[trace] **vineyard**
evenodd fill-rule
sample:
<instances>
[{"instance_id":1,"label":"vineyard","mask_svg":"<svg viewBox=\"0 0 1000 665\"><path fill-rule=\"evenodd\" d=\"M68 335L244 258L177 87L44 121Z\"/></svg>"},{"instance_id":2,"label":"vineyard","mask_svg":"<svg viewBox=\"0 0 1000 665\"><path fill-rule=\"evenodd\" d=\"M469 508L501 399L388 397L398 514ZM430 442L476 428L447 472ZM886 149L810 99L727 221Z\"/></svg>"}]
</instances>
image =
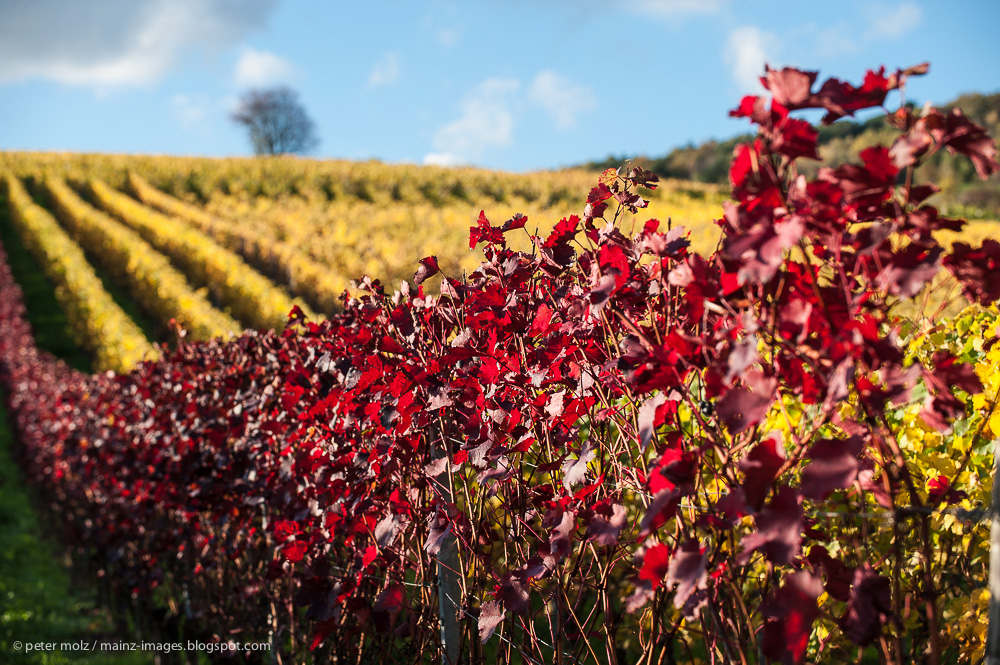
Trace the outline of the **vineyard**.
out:
<instances>
[{"instance_id":1,"label":"vineyard","mask_svg":"<svg viewBox=\"0 0 1000 665\"><path fill-rule=\"evenodd\" d=\"M181 633L215 643L267 643L270 651L234 654L241 662L462 663L981 663L987 636L990 505L994 439L1000 438L999 246L995 223L941 216L918 167L939 150L966 156L983 178L999 170L993 140L961 114L902 106L887 115L898 134L890 145L866 148L850 163L800 176L798 162L818 159L815 127L793 116L801 109L824 109L824 124L878 106L926 67L868 72L860 86L793 69L767 70L769 98L747 96L731 114L755 125L758 137L734 151L728 189L658 178L640 168L524 174L280 158L226 160L0 152L0 223L44 272L94 373L79 370L40 348L6 251L0 248L0 376L21 463L63 539L148 635L167 641Z\"/></svg>"}]
</instances>

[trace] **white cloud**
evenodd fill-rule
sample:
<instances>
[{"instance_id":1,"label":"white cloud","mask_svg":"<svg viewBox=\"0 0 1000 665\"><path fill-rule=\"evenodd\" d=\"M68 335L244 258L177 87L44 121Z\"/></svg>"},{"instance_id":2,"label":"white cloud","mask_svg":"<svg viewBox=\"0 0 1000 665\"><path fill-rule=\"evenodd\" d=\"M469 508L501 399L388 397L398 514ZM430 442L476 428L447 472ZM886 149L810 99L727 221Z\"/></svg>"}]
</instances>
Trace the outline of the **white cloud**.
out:
<instances>
[{"instance_id":1,"label":"white cloud","mask_svg":"<svg viewBox=\"0 0 1000 665\"><path fill-rule=\"evenodd\" d=\"M258 51L251 48L244 48L234 70L234 80L237 86L244 87L262 87L281 83L285 83L295 75L295 69L289 61L268 51Z\"/></svg>"},{"instance_id":2,"label":"white cloud","mask_svg":"<svg viewBox=\"0 0 1000 665\"><path fill-rule=\"evenodd\" d=\"M437 130L432 143L435 150L424 157L424 164L453 165L469 163L478 159L487 148L507 146L512 142L514 119L510 106L510 97L521 86L517 79L490 78L475 87L466 95L461 104L461 117Z\"/></svg>"},{"instance_id":3,"label":"white cloud","mask_svg":"<svg viewBox=\"0 0 1000 665\"><path fill-rule=\"evenodd\" d=\"M754 26L743 26L730 31L723 58L730 67L731 75L741 92L750 93L760 93L763 89L759 79L763 75L765 62L773 64L773 55L767 45L778 43L773 35L765 32Z\"/></svg>"},{"instance_id":4,"label":"white cloud","mask_svg":"<svg viewBox=\"0 0 1000 665\"><path fill-rule=\"evenodd\" d=\"M851 22L840 20L819 25L813 22L804 23L793 30L793 43L799 46L799 50L823 57L828 57L859 53L872 45L900 39L918 27L923 19L923 10L912 2L904 2L894 6L875 4L866 5L861 13Z\"/></svg>"},{"instance_id":5,"label":"white cloud","mask_svg":"<svg viewBox=\"0 0 1000 665\"><path fill-rule=\"evenodd\" d=\"M419 30L420 34L428 36L444 47L452 47L459 41L464 30L463 22L458 17L458 6L453 4L436 2L431 4L429 12L422 19Z\"/></svg>"},{"instance_id":6,"label":"white cloud","mask_svg":"<svg viewBox=\"0 0 1000 665\"><path fill-rule=\"evenodd\" d=\"M733 0L632 0L627 4L628 8L637 13L663 20L677 20L685 16L698 14L707 15L719 14L729 6Z\"/></svg>"},{"instance_id":7,"label":"white cloud","mask_svg":"<svg viewBox=\"0 0 1000 665\"><path fill-rule=\"evenodd\" d=\"M883 5L870 5L866 7L871 27L866 36L868 40L885 39L895 40L902 37L919 26L923 18L923 10L913 2L904 2L892 7L887 7Z\"/></svg>"},{"instance_id":8,"label":"white cloud","mask_svg":"<svg viewBox=\"0 0 1000 665\"><path fill-rule=\"evenodd\" d=\"M440 166L457 166L463 163L460 156L454 153L443 152L439 153L428 153L424 156L423 163L425 165Z\"/></svg>"},{"instance_id":9,"label":"white cloud","mask_svg":"<svg viewBox=\"0 0 1000 665\"><path fill-rule=\"evenodd\" d=\"M569 129L576 125L577 114L597 108L597 98L594 92L588 87L576 84L550 70L546 70L539 73L533 81L529 90L529 99L540 106L553 120L558 130Z\"/></svg>"},{"instance_id":10,"label":"white cloud","mask_svg":"<svg viewBox=\"0 0 1000 665\"><path fill-rule=\"evenodd\" d=\"M375 63L370 74L367 87L372 88L390 84L398 78L400 71L398 52L392 51L386 53Z\"/></svg>"},{"instance_id":11,"label":"white cloud","mask_svg":"<svg viewBox=\"0 0 1000 665\"><path fill-rule=\"evenodd\" d=\"M193 98L184 94L177 94L172 97L170 102L176 118L183 127L189 127L199 122L205 118L207 111L206 107L207 103L204 97Z\"/></svg>"},{"instance_id":12,"label":"white cloud","mask_svg":"<svg viewBox=\"0 0 1000 665\"><path fill-rule=\"evenodd\" d=\"M814 51L819 55L828 57L857 52L860 48L855 31L845 22L841 21L834 24L821 27L812 24L806 25L803 31L809 49Z\"/></svg>"},{"instance_id":13,"label":"white cloud","mask_svg":"<svg viewBox=\"0 0 1000 665\"><path fill-rule=\"evenodd\" d=\"M248 0L244 2L229 0L110 0L82 2L78 0L4 0L0 5L0 84L39 78L72 85L93 86L101 89L125 85L146 85L161 79L176 63L180 56L192 50L220 51L238 42L252 30L263 25L278 0Z\"/></svg>"},{"instance_id":14,"label":"white cloud","mask_svg":"<svg viewBox=\"0 0 1000 665\"><path fill-rule=\"evenodd\" d=\"M436 40L442 45L446 47L454 46L458 41L461 34L460 30L451 28L440 28L434 34Z\"/></svg>"},{"instance_id":15,"label":"white cloud","mask_svg":"<svg viewBox=\"0 0 1000 665\"><path fill-rule=\"evenodd\" d=\"M514 94L522 87L517 79L490 78L476 86L465 95L460 105L461 114L458 119L439 128L432 139L434 150L425 155L423 163L449 166L472 163L479 159L486 149L511 145L517 112L522 112L529 107L538 107L551 118L557 130L564 130L575 126L578 114L596 108L597 96L589 87L578 85L550 70L543 70L533 78L524 100L518 99Z\"/></svg>"}]
</instances>

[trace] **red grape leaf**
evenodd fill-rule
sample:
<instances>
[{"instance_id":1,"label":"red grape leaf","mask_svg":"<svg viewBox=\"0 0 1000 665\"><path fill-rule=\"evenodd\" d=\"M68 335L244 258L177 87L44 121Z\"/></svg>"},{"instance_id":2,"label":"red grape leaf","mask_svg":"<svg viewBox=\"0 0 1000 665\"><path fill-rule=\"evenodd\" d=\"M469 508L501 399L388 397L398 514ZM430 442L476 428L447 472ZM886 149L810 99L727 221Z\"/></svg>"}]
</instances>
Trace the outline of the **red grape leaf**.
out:
<instances>
[{"instance_id":1,"label":"red grape leaf","mask_svg":"<svg viewBox=\"0 0 1000 665\"><path fill-rule=\"evenodd\" d=\"M686 541L675 553L670 562L666 582L668 587L677 585L674 596L673 603L676 608L682 608L689 598L697 589L704 588L707 575L707 559L700 544L696 539Z\"/></svg>"},{"instance_id":2,"label":"red grape leaf","mask_svg":"<svg viewBox=\"0 0 1000 665\"><path fill-rule=\"evenodd\" d=\"M848 487L855 482L860 466L859 456L863 448L863 440L856 435L845 440L835 439L824 439L816 442L809 451L810 462L802 470L801 485L804 496L817 501L825 499L832 491Z\"/></svg>"},{"instance_id":3,"label":"red grape leaf","mask_svg":"<svg viewBox=\"0 0 1000 665\"><path fill-rule=\"evenodd\" d=\"M387 612L391 615L398 613L403 607L405 599L405 588L400 584L389 584L377 597L373 605L373 610L380 612Z\"/></svg>"},{"instance_id":4,"label":"red grape leaf","mask_svg":"<svg viewBox=\"0 0 1000 665\"><path fill-rule=\"evenodd\" d=\"M951 253L944 258L943 264L961 284L965 296L971 300L985 306L991 304L1000 298L1000 243L993 239L985 239L979 248L972 248L969 244L962 242L955 243L952 247Z\"/></svg>"},{"instance_id":5,"label":"red grape leaf","mask_svg":"<svg viewBox=\"0 0 1000 665\"><path fill-rule=\"evenodd\" d=\"M731 434L736 435L741 433L753 425L761 421L774 401L774 391L777 386L777 378L767 378L757 382L756 389L752 391L747 388L739 387L728 390L716 403L716 413Z\"/></svg>"},{"instance_id":6,"label":"red grape leaf","mask_svg":"<svg viewBox=\"0 0 1000 665\"><path fill-rule=\"evenodd\" d=\"M430 277L440 272L440 270L436 256L431 255L420 260L420 266L416 272L414 277L414 281L416 284L420 284Z\"/></svg>"},{"instance_id":7,"label":"red grape leaf","mask_svg":"<svg viewBox=\"0 0 1000 665\"><path fill-rule=\"evenodd\" d=\"M799 664L804 660L814 621L819 617L821 613L816 601L823 591L823 584L819 578L805 571L799 571L786 576L781 587L766 605L767 619L764 630L763 647L765 655L777 661Z\"/></svg>"},{"instance_id":8,"label":"red grape leaf","mask_svg":"<svg viewBox=\"0 0 1000 665\"><path fill-rule=\"evenodd\" d=\"M769 493L786 458L784 448L777 437L770 437L754 446L749 452L739 463L739 469L744 472L745 478L742 486L748 505L756 510L762 506Z\"/></svg>"},{"instance_id":9,"label":"red grape leaf","mask_svg":"<svg viewBox=\"0 0 1000 665\"><path fill-rule=\"evenodd\" d=\"M808 103L812 95L811 89L818 75L817 71L805 71L789 67L778 70L771 69L768 65L765 65L765 75L760 80L764 87L772 93L773 100L790 110L798 108Z\"/></svg>"},{"instance_id":10,"label":"red grape leaf","mask_svg":"<svg viewBox=\"0 0 1000 665\"><path fill-rule=\"evenodd\" d=\"M847 611L839 622L847 637L857 644L864 646L871 643L877 639L885 622L892 616L891 585L890 579L877 573L866 563L855 569Z\"/></svg>"},{"instance_id":11,"label":"red grape leaf","mask_svg":"<svg viewBox=\"0 0 1000 665\"><path fill-rule=\"evenodd\" d=\"M803 513L799 497L790 486L782 486L775 495L772 500L756 517L757 530L743 537L741 541L744 549L737 557L737 562L741 565L745 565L757 549L762 550L766 558L778 564L789 565L798 554L801 546L803 522Z\"/></svg>"},{"instance_id":12,"label":"red grape leaf","mask_svg":"<svg viewBox=\"0 0 1000 665\"><path fill-rule=\"evenodd\" d=\"M493 600L483 604L480 609L480 613L478 621L478 626L480 639L484 643L490 638L498 625L505 619L505 612L502 607L501 601Z\"/></svg>"},{"instance_id":13,"label":"red grape leaf","mask_svg":"<svg viewBox=\"0 0 1000 665\"><path fill-rule=\"evenodd\" d=\"M676 488L659 491L655 495L640 524L640 537L644 537L664 524L675 516L677 508L680 502L680 491Z\"/></svg>"},{"instance_id":14,"label":"red grape leaf","mask_svg":"<svg viewBox=\"0 0 1000 665\"><path fill-rule=\"evenodd\" d=\"M600 545L611 546L618 544L619 535L627 522L627 513L623 506L615 503L612 507L612 515L608 518L596 512L589 522L585 538Z\"/></svg>"},{"instance_id":15,"label":"red grape leaf","mask_svg":"<svg viewBox=\"0 0 1000 665\"><path fill-rule=\"evenodd\" d=\"M596 453L587 442L577 459L569 458L562 464L561 469L564 475L563 480L563 485L567 491L571 491L572 486L580 483L584 481L586 475L588 462L595 458Z\"/></svg>"},{"instance_id":16,"label":"red grape leaf","mask_svg":"<svg viewBox=\"0 0 1000 665\"><path fill-rule=\"evenodd\" d=\"M666 394L660 393L646 400L639 410L638 417L639 437L640 447L644 452L648 445L653 438L656 426L656 414L658 407L662 405L666 400Z\"/></svg>"},{"instance_id":17,"label":"red grape leaf","mask_svg":"<svg viewBox=\"0 0 1000 665\"><path fill-rule=\"evenodd\" d=\"M639 578L650 582L654 589L659 587L664 577L667 575L670 565L671 550L666 544L656 544L645 552L643 558L642 565L639 572Z\"/></svg>"},{"instance_id":18,"label":"red grape leaf","mask_svg":"<svg viewBox=\"0 0 1000 665\"><path fill-rule=\"evenodd\" d=\"M527 216L521 213L516 213L513 217L507 220L501 227L501 231L504 232L523 228L528 220Z\"/></svg>"},{"instance_id":19,"label":"red grape leaf","mask_svg":"<svg viewBox=\"0 0 1000 665\"><path fill-rule=\"evenodd\" d=\"M439 553L443 546L452 529L452 524L443 513L439 512L429 518L429 525L427 538L425 542L424 547L429 556L436 557Z\"/></svg>"}]
</instances>

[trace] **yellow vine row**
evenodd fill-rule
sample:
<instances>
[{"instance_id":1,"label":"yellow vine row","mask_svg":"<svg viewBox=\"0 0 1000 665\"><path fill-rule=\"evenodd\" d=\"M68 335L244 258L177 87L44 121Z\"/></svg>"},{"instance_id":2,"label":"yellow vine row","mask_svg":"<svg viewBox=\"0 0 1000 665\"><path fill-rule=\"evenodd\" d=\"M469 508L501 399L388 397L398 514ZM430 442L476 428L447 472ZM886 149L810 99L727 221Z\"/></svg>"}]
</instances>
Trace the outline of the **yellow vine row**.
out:
<instances>
[{"instance_id":1,"label":"yellow vine row","mask_svg":"<svg viewBox=\"0 0 1000 665\"><path fill-rule=\"evenodd\" d=\"M231 317L215 308L202 293L193 290L182 273L172 266L167 258L157 251L135 232L86 203L61 179L50 175L45 182L53 210L78 243L99 261L112 278L127 287L141 308L165 326L173 318L179 323L196 339L207 339L240 333L241 326Z\"/></svg>"},{"instance_id":2,"label":"yellow vine row","mask_svg":"<svg viewBox=\"0 0 1000 665\"><path fill-rule=\"evenodd\" d=\"M305 303L294 300L267 279L255 271L238 256L178 219L158 213L119 192L115 191L99 180L90 180L90 188L100 206L134 229L149 243L172 259L197 286L207 286L216 298L227 306L238 320L251 327L282 329L293 306L297 305L311 318L317 318Z\"/></svg>"},{"instance_id":3,"label":"yellow vine row","mask_svg":"<svg viewBox=\"0 0 1000 665\"><path fill-rule=\"evenodd\" d=\"M279 279L290 288L292 292L326 314L332 314L338 310L340 297L349 284L345 279L335 277L329 269L310 259L294 246L271 237L242 228L232 222L215 217L198 208L164 193L153 187L132 170L129 174L130 187L140 201L163 212L185 220L226 247L236 251L254 267Z\"/></svg>"},{"instance_id":4,"label":"yellow vine row","mask_svg":"<svg viewBox=\"0 0 1000 665\"><path fill-rule=\"evenodd\" d=\"M56 295L67 316L77 343L93 355L94 368L99 371L111 370L121 373L126 372L143 360L156 358L158 353L132 319L118 306L107 292L82 251L49 213L34 202L19 180L8 174L6 182L12 220L28 249L39 263L47 277L56 285Z\"/></svg>"}]
</instances>

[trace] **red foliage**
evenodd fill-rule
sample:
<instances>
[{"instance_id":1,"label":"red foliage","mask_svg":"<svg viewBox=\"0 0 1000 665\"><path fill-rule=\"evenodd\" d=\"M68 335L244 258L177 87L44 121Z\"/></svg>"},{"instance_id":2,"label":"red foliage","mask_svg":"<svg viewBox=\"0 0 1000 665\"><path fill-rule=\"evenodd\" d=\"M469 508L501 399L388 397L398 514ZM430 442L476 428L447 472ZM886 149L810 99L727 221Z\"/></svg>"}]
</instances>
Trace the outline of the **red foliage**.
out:
<instances>
[{"instance_id":1,"label":"red foliage","mask_svg":"<svg viewBox=\"0 0 1000 665\"><path fill-rule=\"evenodd\" d=\"M185 589L185 601L201 623L223 636L273 630L273 621L294 622L294 609L278 619L269 607L301 607L313 625L300 642L318 650L373 630L431 647L436 606L423 592L438 575L427 562L460 550L467 569L476 561L468 598L455 599L485 640L508 624L522 630L537 619L538 608L567 601L561 584L612 604L627 596L628 611L671 595L675 606L694 619L707 606L724 613L733 591L762 556L774 567L757 594L744 600L760 611L724 615L734 631L761 633L769 658L801 663L824 589L844 603L843 634L862 645L879 636L894 610L888 580L843 549L836 560L820 545L824 538L803 507L846 505L856 480L878 472L887 433L876 412L905 397L917 375L904 368L893 310L896 301L913 297L937 274L943 252L929 232L949 225L922 203L931 189L899 184L901 168L910 170L939 146L970 156L982 175L997 170L992 143L971 122L927 112L920 119L893 116L903 130L893 148L869 148L858 163L822 170L813 182L797 175L796 158L816 158L816 131L788 113L804 108L825 108L825 122L884 102L888 92L922 69L869 72L859 87L831 78L814 91L817 75L792 69L768 70L763 83L773 94L769 111L761 98L745 98L736 112L761 128L754 142L736 149L730 174L733 196L722 220L721 252L709 257L693 255L680 228L662 234L653 220L629 238L612 224L597 225L611 203L634 212L646 204L635 190L655 187L655 175L637 168L602 182L588 194L582 217L564 218L529 254L506 248L505 232L524 231L524 216L516 216L497 228L482 213L470 229L470 246L485 243L485 261L465 282L443 277L440 297L405 286L391 297L374 281L326 322L297 322L282 334L250 332L230 342L186 343L124 376L85 376L36 351L6 264L0 267L0 369L30 478L52 497L77 542L92 548L128 589ZM946 426L959 412L953 386L975 391L974 373L950 356L922 374L932 394L924 414L933 425ZM998 297L992 268L999 255L996 242L974 249L959 245L943 262L981 302ZM784 396L811 406L815 440L785 442L760 428L769 411ZM702 515L689 511L707 478L723 490ZM422 260L415 276L418 284L440 270L434 256ZM906 474L862 491L895 491L912 481ZM843 416L838 405L852 393L858 395L859 414ZM951 501L947 479L933 481L934 500ZM752 515L753 528L740 528L740 516Z\"/></svg>"}]
</instances>

